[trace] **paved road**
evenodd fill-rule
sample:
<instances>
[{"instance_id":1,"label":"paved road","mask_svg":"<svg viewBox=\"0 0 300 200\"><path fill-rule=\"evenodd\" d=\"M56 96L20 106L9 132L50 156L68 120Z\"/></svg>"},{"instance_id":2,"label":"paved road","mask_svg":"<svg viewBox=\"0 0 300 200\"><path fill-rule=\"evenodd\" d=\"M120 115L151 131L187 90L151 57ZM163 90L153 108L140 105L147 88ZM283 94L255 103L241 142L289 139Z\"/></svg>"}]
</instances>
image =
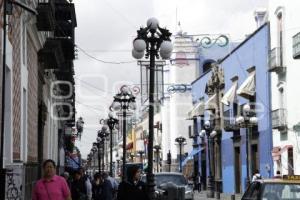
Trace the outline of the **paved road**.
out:
<instances>
[{"instance_id":1,"label":"paved road","mask_svg":"<svg viewBox=\"0 0 300 200\"><path fill-rule=\"evenodd\" d=\"M199 192L201 193L195 192L195 197L194 195L195 198L193 199L198 200L204 200L209 199L213 200L213 198L207 198L206 196L206 192Z\"/></svg>"}]
</instances>

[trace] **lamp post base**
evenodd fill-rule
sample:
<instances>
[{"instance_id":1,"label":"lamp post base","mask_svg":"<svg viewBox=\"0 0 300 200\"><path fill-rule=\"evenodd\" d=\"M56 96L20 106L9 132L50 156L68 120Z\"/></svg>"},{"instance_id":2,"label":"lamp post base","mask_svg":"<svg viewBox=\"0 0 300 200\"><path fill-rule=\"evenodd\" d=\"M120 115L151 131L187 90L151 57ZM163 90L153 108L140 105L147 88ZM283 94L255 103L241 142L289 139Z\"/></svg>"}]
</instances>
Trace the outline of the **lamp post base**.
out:
<instances>
[{"instance_id":1,"label":"lamp post base","mask_svg":"<svg viewBox=\"0 0 300 200\"><path fill-rule=\"evenodd\" d=\"M208 176L207 179L207 198L214 198L214 189L213 182L213 178L212 176Z\"/></svg>"},{"instance_id":2,"label":"lamp post base","mask_svg":"<svg viewBox=\"0 0 300 200\"><path fill-rule=\"evenodd\" d=\"M155 198L155 187L154 189L155 185L154 175L153 173L149 173L148 175L147 173L147 189L149 200L154 200Z\"/></svg>"}]
</instances>

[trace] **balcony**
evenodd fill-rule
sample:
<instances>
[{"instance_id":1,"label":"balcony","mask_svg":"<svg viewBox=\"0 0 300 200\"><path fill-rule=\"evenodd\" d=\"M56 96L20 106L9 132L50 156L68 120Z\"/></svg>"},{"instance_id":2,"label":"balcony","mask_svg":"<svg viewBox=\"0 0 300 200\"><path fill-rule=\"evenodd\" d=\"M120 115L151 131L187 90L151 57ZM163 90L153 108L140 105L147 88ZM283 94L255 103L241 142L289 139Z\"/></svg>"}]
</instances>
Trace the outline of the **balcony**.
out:
<instances>
[{"instance_id":1,"label":"balcony","mask_svg":"<svg viewBox=\"0 0 300 200\"><path fill-rule=\"evenodd\" d=\"M55 19L58 21L69 21L72 23L72 27L76 27L77 25L75 9L75 7L73 3L70 3L65 0L55 0L55 9L56 7L55 14Z\"/></svg>"},{"instance_id":2,"label":"balcony","mask_svg":"<svg viewBox=\"0 0 300 200\"><path fill-rule=\"evenodd\" d=\"M273 110L272 113L272 128L275 129L283 130L287 128L286 114L286 110L281 108L279 109Z\"/></svg>"},{"instance_id":3,"label":"balcony","mask_svg":"<svg viewBox=\"0 0 300 200\"><path fill-rule=\"evenodd\" d=\"M282 55L281 48L279 47L275 47L277 48L273 48L270 53L269 62L270 62L269 65L269 71L272 72L277 72L275 73L281 72L285 69L282 64L282 57L281 53Z\"/></svg>"},{"instance_id":4,"label":"balcony","mask_svg":"<svg viewBox=\"0 0 300 200\"><path fill-rule=\"evenodd\" d=\"M300 32L298 33L297 34L293 36L293 58L296 59L300 59Z\"/></svg>"},{"instance_id":5,"label":"balcony","mask_svg":"<svg viewBox=\"0 0 300 200\"><path fill-rule=\"evenodd\" d=\"M72 38L74 39L74 29L73 25L71 21L66 21L60 20L56 22L56 24L54 34L55 37L61 37L59 38L63 37Z\"/></svg>"},{"instance_id":6,"label":"balcony","mask_svg":"<svg viewBox=\"0 0 300 200\"><path fill-rule=\"evenodd\" d=\"M75 46L72 38L60 38L56 39L59 40L61 44L62 49L63 51L64 59L68 61L75 59Z\"/></svg>"},{"instance_id":7,"label":"balcony","mask_svg":"<svg viewBox=\"0 0 300 200\"><path fill-rule=\"evenodd\" d=\"M63 51L60 41L56 39L51 38L47 38L47 39L43 47L43 48L38 51L38 61L43 64L45 70L46 69L56 69L64 62Z\"/></svg>"},{"instance_id":8,"label":"balcony","mask_svg":"<svg viewBox=\"0 0 300 200\"><path fill-rule=\"evenodd\" d=\"M37 18L37 27L38 31L53 31L55 28L55 10L54 1L52 0L39 0L38 3L38 5L36 9L38 13Z\"/></svg>"},{"instance_id":9,"label":"balcony","mask_svg":"<svg viewBox=\"0 0 300 200\"><path fill-rule=\"evenodd\" d=\"M232 110L228 110L223 113L223 120L224 130L229 132L231 131L235 131L239 130L239 126L237 124L236 126L235 117L233 115Z\"/></svg>"}]
</instances>

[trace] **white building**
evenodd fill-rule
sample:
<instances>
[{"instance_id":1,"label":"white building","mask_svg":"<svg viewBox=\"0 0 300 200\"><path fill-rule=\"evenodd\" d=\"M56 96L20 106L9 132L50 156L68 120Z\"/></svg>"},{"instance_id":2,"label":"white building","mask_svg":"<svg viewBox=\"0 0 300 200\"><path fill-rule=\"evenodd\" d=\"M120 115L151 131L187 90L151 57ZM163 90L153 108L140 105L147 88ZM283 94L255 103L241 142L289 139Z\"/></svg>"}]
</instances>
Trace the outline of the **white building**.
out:
<instances>
[{"instance_id":1,"label":"white building","mask_svg":"<svg viewBox=\"0 0 300 200\"><path fill-rule=\"evenodd\" d=\"M170 66L168 71L165 72L165 81L164 83L166 91L166 98L165 98L161 108L162 122L162 143L163 169L165 172L169 169L166 161L168 152L171 151L172 161L172 171L178 171L178 163L174 164L179 154L179 145L175 141L176 137L183 136L186 140L186 144L183 149L182 154L189 153L192 149L192 141L189 137L189 132L193 130L193 123L191 120L187 120L187 111L191 110L193 106L192 103L191 82L197 78L199 62L198 55L198 46L191 36L179 32L175 37L173 41L174 48Z\"/></svg>"},{"instance_id":2,"label":"white building","mask_svg":"<svg viewBox=\"0 0 300 200\"><path fill-rule=\"evenodd\" d=\"M300 106L299 102L300 96L300 90L297 88L300 83L299 75L300 71L300 60L293 59L293 36L300 32L299 20L300 16L299 7L300 9L300 1L271 0L273 1L269 1L268 13L268 17L271 27L271 48L269 64L270 70L272 74L272 117L273 139L273 150L272 152L274 164L274 174L278 169L283 174L300 174L300 133L295 131L296 126L300 121Z\"/></svg>"}]
</instances>

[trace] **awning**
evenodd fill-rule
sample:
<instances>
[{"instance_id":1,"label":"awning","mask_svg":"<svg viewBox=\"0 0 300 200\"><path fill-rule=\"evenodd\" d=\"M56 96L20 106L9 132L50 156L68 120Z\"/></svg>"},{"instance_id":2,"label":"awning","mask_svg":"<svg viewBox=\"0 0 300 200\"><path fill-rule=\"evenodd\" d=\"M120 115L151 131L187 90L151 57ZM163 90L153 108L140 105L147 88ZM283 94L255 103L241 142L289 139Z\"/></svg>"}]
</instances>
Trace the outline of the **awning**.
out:
<instances>
[{"instance_id":1,"label":"awning","mask_svg":"<svg viewBox=\"0 0 300 200\"><path fill-rule=\"evenodd\" d=\"M188 112L188 119L192 119L198 116L204 115L205 105L203 101L198 102L194 107L193 107L191 111Z\"/></svg>"},{"instance_id":2,"label":"awning","mask_svg":"<svg viewBox=\"0 0 300 200\"><path fill-rule=\"evenodd\" d=\"M193 149L188 155L182 162L182 168L188 161L189 160L193 159L193 156L199 153L202 149L203 148L199 148L197 149Z\"/></svg>"},{"instance_id":3,"label":"awning","mask_svg":"<svg viewBox=\"0 0 300 200\"><path fill-rule=\"evenodd\" d=\"M221 100L222 103L228 106L233 103L236 99L236 93L238 85L238 83L236 80L231 87L226 93Z\"/></svg>"},{"instance_id":4,"label":"awning","mask_svg":"<svg viewBox=\"0 0 300 200\"><path fill-rule=\"evenodd\" d=\"M217 105L216 104L216 94L215 94L209 98L205 103L205 110L211 110L215 109Z\"/></svg>"},{"instance_id":5,"label":"awning","mask_svg":"<svg viewBox=\"0 0 300 200\"><path fill-rule=\"evenodd\" d=\"M255 71L252 71L249 75L248 77L241 85L238 89L237 92L237 94L247 99L248 99L253 96L255 95Z\"/></svg>"}]
</instances>

